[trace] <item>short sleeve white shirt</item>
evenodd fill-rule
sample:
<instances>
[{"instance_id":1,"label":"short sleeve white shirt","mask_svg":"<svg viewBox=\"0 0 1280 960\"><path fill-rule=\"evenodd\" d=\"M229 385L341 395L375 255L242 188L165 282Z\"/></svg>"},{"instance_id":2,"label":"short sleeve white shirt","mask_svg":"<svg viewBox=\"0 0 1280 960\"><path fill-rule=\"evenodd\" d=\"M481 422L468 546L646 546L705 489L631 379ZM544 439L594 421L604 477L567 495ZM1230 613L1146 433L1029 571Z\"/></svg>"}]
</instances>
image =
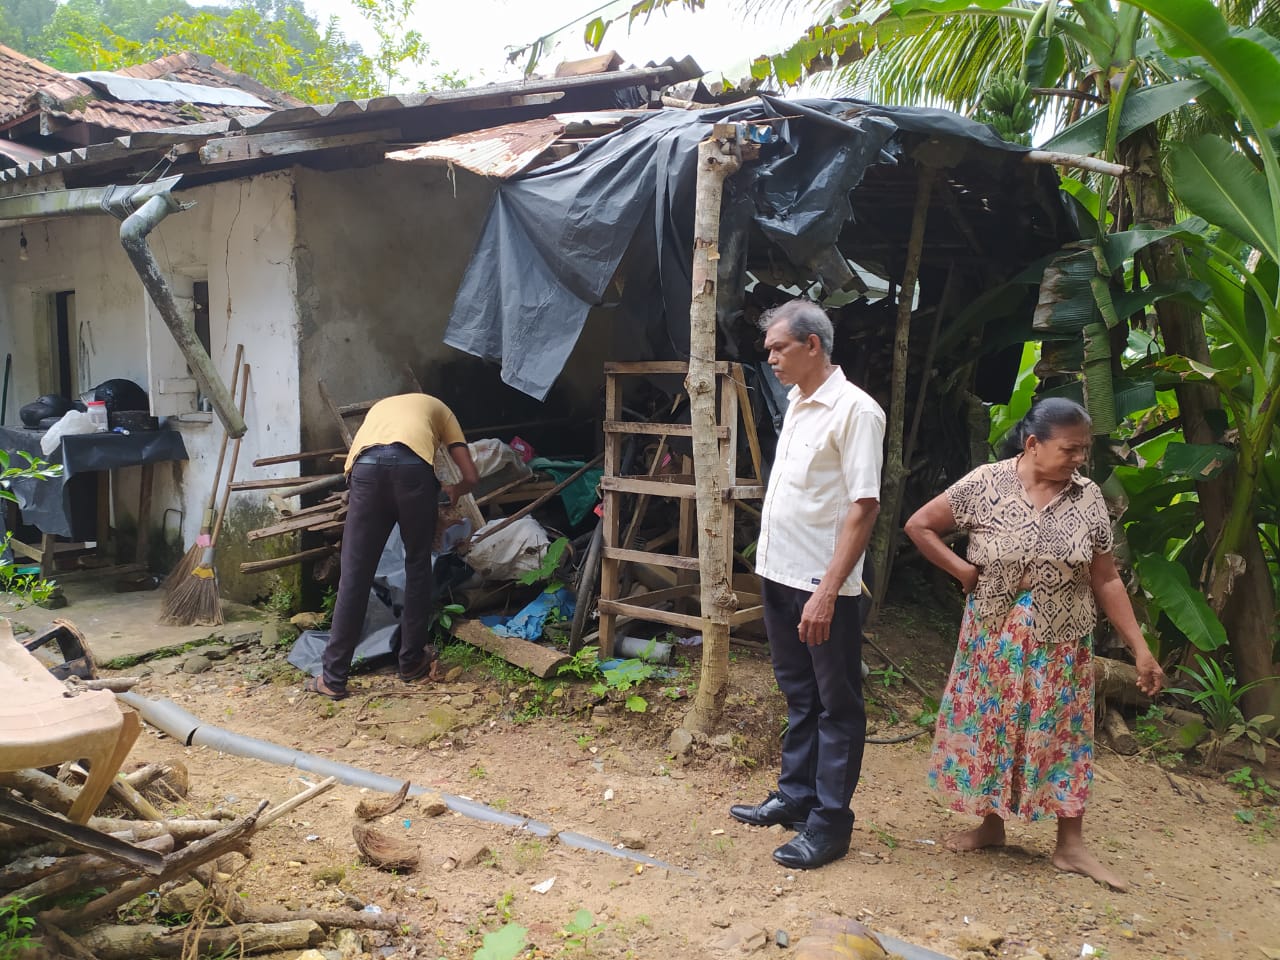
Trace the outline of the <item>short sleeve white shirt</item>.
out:
<instances>
[{"instance_id":1,"label":"short sleeve white shirt","mask_svg":"<svg viewBox=\"0 0 1280 960\"><path fill-rule=\"evenodd\" d=\"M768 580L810 592L817 588L833 557L840 530L852 502L862 499L879 499L886 414L866 392L849 382L838 366L812 395L803 398L798 387L792 388L765 499L756 557L756 572ZM844 596L860 595L863 561L861 557L838 592Z\"/></svg>"}]
</instances>

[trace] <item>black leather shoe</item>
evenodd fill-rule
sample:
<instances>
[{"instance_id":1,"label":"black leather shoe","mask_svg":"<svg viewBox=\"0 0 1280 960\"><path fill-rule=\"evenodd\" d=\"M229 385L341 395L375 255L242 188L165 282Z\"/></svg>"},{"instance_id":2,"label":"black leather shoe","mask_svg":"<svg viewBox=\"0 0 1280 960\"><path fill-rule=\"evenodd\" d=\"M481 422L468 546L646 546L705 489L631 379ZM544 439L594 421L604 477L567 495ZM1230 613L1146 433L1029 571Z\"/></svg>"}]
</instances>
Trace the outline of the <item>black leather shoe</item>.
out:
<instances>
[{"instance_id":1,"label":"black leather shoe","mask_svg":"<svg viewBox=\"0 0 1280 960\"><path fill-rule=\"evenodd\" d=\"M789 842L776 849L773 853L774 860L785 867L797 869L814 869L841 858L847 854L850 844L848 837L841 838L826 835L814 830L804 830Z\"/></svg>"},{"instance_id":2,"label":"black leather shoe","mask_svg":"<svg viewBox=\"0 0 1280 960\"><path fill-rule=\"evenodd\" d=\"M807 819L808 811L788 804L777 791L770 793L765 801L757 805L733 805L730 809L731 816L741 822L756 826L770 826L779 824L793 830L803 830Z\"/></svg>"}]
</instances>

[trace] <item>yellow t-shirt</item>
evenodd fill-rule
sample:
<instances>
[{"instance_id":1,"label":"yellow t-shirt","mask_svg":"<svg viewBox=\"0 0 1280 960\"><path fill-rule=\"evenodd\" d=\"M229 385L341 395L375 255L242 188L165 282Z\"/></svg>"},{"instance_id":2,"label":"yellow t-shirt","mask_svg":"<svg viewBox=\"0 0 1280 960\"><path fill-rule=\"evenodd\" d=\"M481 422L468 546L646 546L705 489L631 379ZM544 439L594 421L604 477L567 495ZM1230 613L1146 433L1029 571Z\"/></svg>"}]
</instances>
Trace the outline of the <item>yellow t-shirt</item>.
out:
<instances>
[{"instance_id":1,"label":"yellow t-shirt","mask_svg":"<svg viewBox=\"0 0 1280 960\"><path fill-rule=\"evenodd\" d=\"M436 449L441 444L448 446L466 442L458 421L452 411L439 399L421 392L390 397L379 401L370 408L362 425L354 437L345 465L345 473L350 471L360 453L370 447L398 443L405 445L430 464L434 464Z\"/></svg>"}]
</instances>

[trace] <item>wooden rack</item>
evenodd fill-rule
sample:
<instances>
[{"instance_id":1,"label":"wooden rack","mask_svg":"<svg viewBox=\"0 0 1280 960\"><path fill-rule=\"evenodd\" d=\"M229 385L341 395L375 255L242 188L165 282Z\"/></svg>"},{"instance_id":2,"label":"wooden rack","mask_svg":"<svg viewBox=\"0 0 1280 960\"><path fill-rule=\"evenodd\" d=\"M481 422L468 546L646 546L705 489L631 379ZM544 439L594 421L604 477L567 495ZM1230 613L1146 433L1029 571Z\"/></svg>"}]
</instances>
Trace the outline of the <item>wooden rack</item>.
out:
<instances>
[{"instance_id":1,"label":"wooden rack","mask_svg":"<svg viewBox=\"0 0 1280 960\"><path fill-rule=\"evenodd\" d=\"M658 608L670 602L677 607L690 601L697 607L699 594L694 476L687 465L680 474L658 474L667 437L692 435L690 424L634 422L622 420L622 376L688 374L685 361L605 363L604 474L601 481L604 509L604 528L599 605L599 654L602 659L613 657L618 617L700 630L704 621L700 614ZM716 363L720 410L717 432L726 477L733 478L725 489L726 504L725 521L730 533L723 538L732 569L734 515L737 501L762 499L764 494L758 439L740 364ZM655 496L680 500L680 521L675 554L633 549L632 541L647 499ZM620 596L624 563L675 569L677 585L622 600ZM629 434L662 437L653 467L647 475L621 475L622 440ZM762 607L759 595L739 592L740 607L730 620L730 628L762 619ZM754 477L737 477L737 432L740 413L749 438ZM623 534L621 500L627 494L639 495L636 509Z\"/></svg>"}]
</instances>

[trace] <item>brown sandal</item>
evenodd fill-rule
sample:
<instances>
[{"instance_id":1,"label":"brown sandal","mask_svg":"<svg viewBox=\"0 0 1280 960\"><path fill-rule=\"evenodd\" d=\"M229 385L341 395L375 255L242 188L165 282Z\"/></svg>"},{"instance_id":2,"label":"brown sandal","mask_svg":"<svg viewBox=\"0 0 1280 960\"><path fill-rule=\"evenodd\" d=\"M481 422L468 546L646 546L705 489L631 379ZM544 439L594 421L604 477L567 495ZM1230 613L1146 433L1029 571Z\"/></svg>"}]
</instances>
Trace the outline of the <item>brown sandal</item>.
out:
<instances>
[{"instance_id":1,"label":"brown sandal","mask_svg":"<svg viewBox=\"0 0 1280 960\"><path fill-rule=\"evenodd\" d=\"M400 679L407 684L426 678L434 682L440 679L438 670L439 658L433 651L428 650L419 665L409 672L400 674Z\"/></svg>"},{"instance_id":2,"label":"brown sandal","mask_svg":"<svg viewBox=\"0 0 1280 960\"><path fill-rule=\"evenodd\" d=\"M350 695L346 690L336 691L324 684L321 677L310 677L304 683L303 688L305 692L313 693L334 701L340 701L345 699Z\"/></svg>"}]
</instances>

